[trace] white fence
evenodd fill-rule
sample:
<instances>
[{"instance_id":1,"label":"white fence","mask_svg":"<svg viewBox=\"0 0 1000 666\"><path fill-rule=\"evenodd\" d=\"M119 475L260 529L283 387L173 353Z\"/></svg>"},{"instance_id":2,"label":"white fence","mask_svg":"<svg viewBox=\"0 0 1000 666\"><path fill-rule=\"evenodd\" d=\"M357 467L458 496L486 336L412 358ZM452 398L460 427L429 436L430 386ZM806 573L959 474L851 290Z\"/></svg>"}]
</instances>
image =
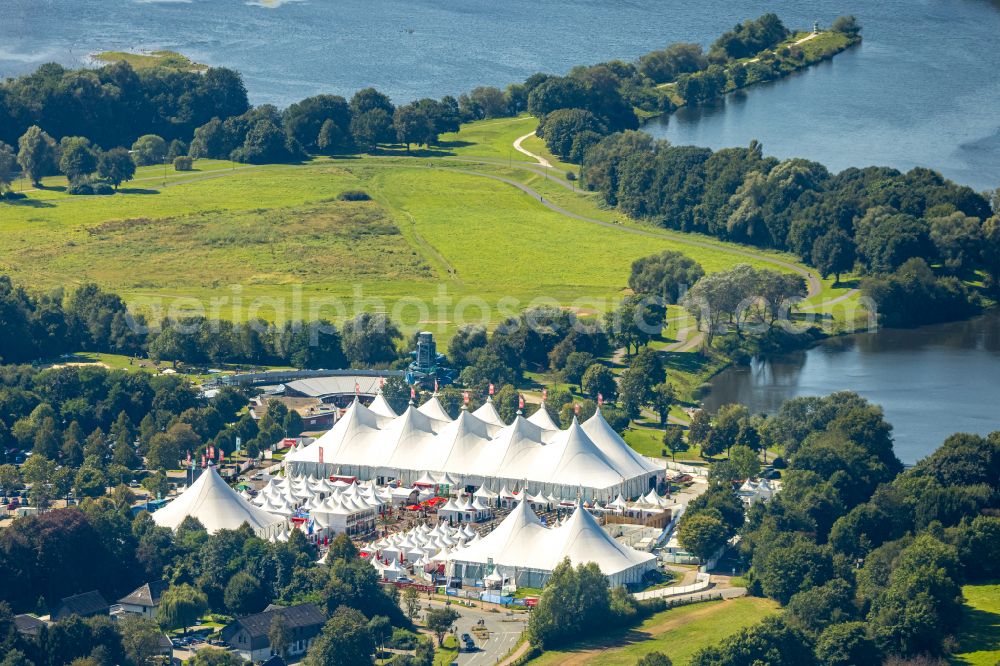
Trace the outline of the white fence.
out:
<instances>
[{"instance_id":1,"label":"white fence","mask_svg":"<svg viewBox=\"0 0 1000 666\"><path fill-rule=\"evenodd\" d=\"M690 585L662 588L635 593L633 595L635 599L640 601L644 600L688 594L701 591L707 589L710 584L710 576L706 573L699 572L696 576L696 582Z\"/></svg>"}]
</instances>

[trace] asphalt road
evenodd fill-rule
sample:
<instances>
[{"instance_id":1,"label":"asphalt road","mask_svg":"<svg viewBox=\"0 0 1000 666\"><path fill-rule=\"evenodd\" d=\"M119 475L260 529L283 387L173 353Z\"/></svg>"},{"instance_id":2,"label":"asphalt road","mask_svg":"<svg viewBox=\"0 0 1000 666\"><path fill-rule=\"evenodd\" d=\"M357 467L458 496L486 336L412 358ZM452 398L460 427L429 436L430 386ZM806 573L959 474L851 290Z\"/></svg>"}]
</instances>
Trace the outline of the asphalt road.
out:
<instances>
[{"instance_id":1,"label":"asphalt road","mask_svg":"<svg viewBox=\"0 0 1000 666\"><path fill-rule=\"evenodd\" d=\"M460 652L456 660L460 666L485 666L498 663L518 642L527 624L527 614L519 613L508 616L505 611L495 612L484 611L478 607L469 608L452 603L451 608L459 613L460 617L455 624L457 637L466 632L473 636L477 647L475 652ZM472 629L481 618L485 622L485 626L489 633L488 640L482 640L473 633ZM435 600L429 604L424 600L424 606L443 607L443 603Z\"/></svg>"}]
</instances>

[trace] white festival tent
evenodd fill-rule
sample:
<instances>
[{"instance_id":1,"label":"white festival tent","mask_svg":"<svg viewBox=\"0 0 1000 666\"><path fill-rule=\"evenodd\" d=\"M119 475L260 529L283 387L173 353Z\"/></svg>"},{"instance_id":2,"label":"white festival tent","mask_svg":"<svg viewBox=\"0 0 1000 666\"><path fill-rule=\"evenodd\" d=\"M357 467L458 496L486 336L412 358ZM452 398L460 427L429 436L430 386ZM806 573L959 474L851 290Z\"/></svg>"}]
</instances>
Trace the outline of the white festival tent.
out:
<instances>
[{"instance_id":1,"label":"white festival tent","mask_svg":"<svg viewBox=\"0 0 1000 666\"><path fill-rule=\"evenodd\" d=\"M451 422L452 420L439 400L437 394L433 394L431 398L418 408L419 411L434 419L445 422Z\"/></svg>"},{"instance_id":2,"label":"white festival tent","mask_svg":"<svg viewBox=\"0 0 1000 666\"><path fill-rule=\"evenodd\" d=\"M613 586L641 582L644 574L656 567L655 555L635 550L616 541L579 502L572 516L556 527L548 528L543 525L527 502L521 502L494 530L481 539L454 550L448 556L448 573L471 584L478 580L482 580L489 574L488 567L492 563L505 579L513 580L519 587L542 587L554 568L566 557L575 565L594 561Z\"/></svg>"},{"instance_id":3,"label":"white festival tent","mask_svg":"<svg viewBox=\"0 0 1000 666\"><path fill-rule=\"evenodd\" d=\"M429 472L437 479L446 474L462 486L482 486L518 488L566 499L582 495L583 499L607 501L616 496L637 497L650 491L666 471L630 449L598 412L581 426L575 419L568 429L551 431L519 415L508 425L492 423L496 412L490 401L474 413L463 410L457 419L448 423L434 418L411 405L404 413L394 418L380 415L355 400L333 428L303 449L287 455L284 462L291 475L321 477L336 473L354 475L361 479L394 478L409 486ZM318 462L323 449L323 463Z\"/></svg>"},{"instance_id":4,"label":"white festival tent","mask_svg":"<svg viewBox=\"0 0 1000 666\"><path fill-rule=\"evenodd\" d=\"M244 523L248 523L258 536L264 538L278 534L286 523L284 519L252 504L244 499L221 478L213 466L209 466L201 474L197 480L180 495L165 506L152 514L153 521L158 525L175 529L189 516L196 518L210 534L222 529L237 529Z\"/></svg>"},{"instance_id":5,"label":"white festival tent","mask_svg":"<svg viewBox=\"0 0 1000 666\"><path fill-rule=\"evenodd\" d=\"M536 412L527 418L528 421L538 426L544 430L554 431L560 429L558 425L552 419L543 403Z\"/></svg>"},{"instance_id":6,"label":"white festival tent","mask_svg":"<svg viewBox=\"0 0 1000 666\"><path fill-rule=\"evenodd\" d=\"M379 415L391 418L398 416L396 413L388 403L380 390L368 407L370 410Z\"/></svg>"}]
</instances>

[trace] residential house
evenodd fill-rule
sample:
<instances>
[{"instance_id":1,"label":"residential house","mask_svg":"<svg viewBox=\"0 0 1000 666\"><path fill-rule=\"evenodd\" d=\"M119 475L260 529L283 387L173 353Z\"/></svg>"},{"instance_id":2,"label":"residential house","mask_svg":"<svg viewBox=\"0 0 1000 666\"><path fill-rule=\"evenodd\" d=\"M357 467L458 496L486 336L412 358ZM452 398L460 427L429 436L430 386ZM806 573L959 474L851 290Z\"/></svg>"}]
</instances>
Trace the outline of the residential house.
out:
<instances>
[{"instance_id":1,"label":"residential house","mask_svg":"<svg viewBox=\"0 0 1000 666\"><path fill-rule=\"evenodd\" d=\"M274 652L270 644L269 634L272 623L279 615L283 616L288 636L286 655L293 658L305 654L322 628L326 620L324 613L315 604L308 603L290 607L270 606L262 612L235 620L224 628L221 633L222 640L243 659L258 662L270 658Z\"/></svg>"},{"instance_id":2,"label":"residential house","mask_svg":"<svg viewBox=\"0 0 1000 666\"><path fill-rule=\"evenodd\" d=\"M124 612L135 614L150 619L155 619L161 596L168 586L168 582L160 580L144 584L126 596L117 601Z\"/></svg>"},{"instance_id":3,"label":"residential house","mask_svg":"<svg viewBox=\"0 0 1000 666\"><path fill-rule=\"evenodd\" d=\"M13 621L16 631L21 634L27 636L36 637L39 633L41 627L47 624L43 619L30 614L19 614L14 616Z\"/></svg>"},{"instance_id":4,"label":"residential house","mask_svg":"<svg viewBox=\"0 0 1000 666\"><path fill-rule=\"evenodd\" d=\"M58 608L51 616L53 621L58 621L73 615L88 617L100 615L108 615L110 606L98 590L87 592L64 598L60 601Z\"/></svg>"}]
</instances>

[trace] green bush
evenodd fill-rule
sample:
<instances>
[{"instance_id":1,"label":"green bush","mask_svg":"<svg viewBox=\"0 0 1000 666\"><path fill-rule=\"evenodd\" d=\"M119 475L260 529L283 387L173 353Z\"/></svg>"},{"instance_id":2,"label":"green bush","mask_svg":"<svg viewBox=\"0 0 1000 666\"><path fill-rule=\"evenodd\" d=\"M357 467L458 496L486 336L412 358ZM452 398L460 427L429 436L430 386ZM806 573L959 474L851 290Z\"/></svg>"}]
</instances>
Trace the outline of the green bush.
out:
<instances>
[{"instance_id":1,"label":"green bush","mask_svg":"<svg viewBox=\"0 0 1000 666\"><path fill-rule=\"evenodd\" d=\"M361 190L349 190L342 192L338 195L338 199L345 201L367 201L371 199L370 195L366 192Z\"/></svg>"},{"instance_id":2,"label":"green bush","mask_svg":"<svg viewBox=\"0 0 1000 666\"><path fill-rule=\"evenodd\" d=\"M181 155L174 158L173 164L176 171L191 171L193 167L193 158L189 156L185 156Z\"/></svg>"},{"instance_id":3,"label":"green bush","mask_svg":"<svg viewBox=\"0 0 1000 666\"><path fill-rule=\"evenodd\" d=\"M111 185L100 181L94 181L85 178L70 182L65 193L72 195L109 195L115 193Z\"/></svg>"}]
</instances>

